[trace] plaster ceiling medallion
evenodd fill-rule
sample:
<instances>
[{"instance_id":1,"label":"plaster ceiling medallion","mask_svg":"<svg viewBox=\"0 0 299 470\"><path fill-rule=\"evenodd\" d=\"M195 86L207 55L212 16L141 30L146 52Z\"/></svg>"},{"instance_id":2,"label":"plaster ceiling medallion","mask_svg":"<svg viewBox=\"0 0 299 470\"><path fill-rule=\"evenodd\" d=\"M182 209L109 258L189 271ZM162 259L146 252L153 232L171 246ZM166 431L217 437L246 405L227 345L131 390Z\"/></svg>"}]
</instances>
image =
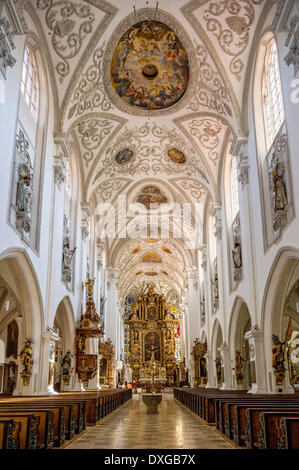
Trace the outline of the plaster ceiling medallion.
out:
<instances>
[{"instance_id":1,"label":"plaster ceiling medallion","mask_svg":"<svg viewBox=\"0 0 299 470\"><path fill-rule=\"evenodd\" d=\"M150 185L145 187L144 187L140 193L139 194L136 201L137 202L143 204L148 210L151 206L153 207L158 206L163 203L167 203L168 199L164 196L159 188L155 186Z\"/></svg>"},{"instance_id":2,"label":"plaster ceiling medallion","mask_svg":"<svg viewBox=\"0 0 299 470\"><path fill-rule=\"evenodd\" d=\"M138 10L135 14L131 14L121 22L110 40L106 49L103 63L104 83L107 93L113 104L125 112L136 115L153 116L157 111L160 115L175 112L183 107L188 103L196 85L196 67L197 67L193 45L181 25L169 14L161 10L147 8Z\"/></svg>"},{"instance_id":3,"label":"plaster ceiling medallion","mask_svg":"<svg viewBox=\"0 0 299 470\"><path fill-rule=\"evenodd\" d=\"M142 262L148 262L161 263L162 261L161 256L156 253L148 253L142 257Z\"/></svg>"},{"instance_id":4,"label":"plaster ceiling medallion","mask_svg":"<svg viewBox=\"0 0 299 470\"><path fill-rule=\"evenodd\" d=\"M117 153L115 157L116 162L120 165L128 163L130 161L134 154L133 150L132 150L128 148L124 148Z\"/></svg>"},{"instance_id":5,"label":"plaster ceiling medallion","mask_svg":"<svg viewBox=\"0 0 299 470\"><path fill-rule=\"evenodd\" d=\"M114 52L111 63L111 79L112 85L118 95L128 104L145 109L164 109L176 103L186 91L189 80L189 67L187 54L184 47L175 32L166 25L158 21L152 20L145 20L130 27L121 38Z\"/></svg>"},{"instance_id":6,"label":"plaster ceiling medallion","mask_svg":"<svg viewBox=\"0 0 299 470\"><path fill-rule=\"evenodd\" d=\"M183 152L174 147L174 148L169 149L167 153L170 158L173 162L178 164L182 164L186 162L186 158Z\"/></svg>"}]
</instances>

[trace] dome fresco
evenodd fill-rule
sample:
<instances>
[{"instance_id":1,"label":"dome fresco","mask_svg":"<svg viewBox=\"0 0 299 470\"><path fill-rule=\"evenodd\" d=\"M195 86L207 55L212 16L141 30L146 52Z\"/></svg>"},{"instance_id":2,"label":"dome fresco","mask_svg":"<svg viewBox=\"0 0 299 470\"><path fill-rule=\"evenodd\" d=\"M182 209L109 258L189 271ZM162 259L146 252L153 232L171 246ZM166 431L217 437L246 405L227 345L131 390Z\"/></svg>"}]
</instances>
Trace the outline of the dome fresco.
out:
<instances>
[{"instance_id":1,"label":"dome fresco","mask_svg":"<svg viewBox=\"0 0 299 470\"><path fill-rule=\"evenodd\" d=\"M177 102L184 94L187 88L189 80L189 68L188 57L184 47L174 31L162 22L151 20L146 20L131 26L121 38L114 52L111 63L111 83L119 97L127 103L135 107L151 110L168 108Z\"/></svg>"}]
</instances>

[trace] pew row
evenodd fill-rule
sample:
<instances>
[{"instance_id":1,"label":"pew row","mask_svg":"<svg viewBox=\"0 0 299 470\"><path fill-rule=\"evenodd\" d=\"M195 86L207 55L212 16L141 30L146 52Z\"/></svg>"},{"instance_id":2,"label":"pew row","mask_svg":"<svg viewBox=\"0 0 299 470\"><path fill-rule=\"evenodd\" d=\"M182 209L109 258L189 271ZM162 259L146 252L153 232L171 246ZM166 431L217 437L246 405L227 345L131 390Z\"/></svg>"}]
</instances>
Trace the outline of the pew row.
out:
<instances>
[{"instance_id":1,"label":"pew row","mask_svg":"<svg viewBox=\"0 0 299 470\"><path fill-rule=\"evenodd\" d=\"M0 449L49 449L64 446L67 441L73 439L75 434L79 435L89 426L93 426L101 419L132 398L132 389L118 390L108 389L104 391L94 390L83 392L66 392L53 396L28 396L0 397Z\"/></svg>"},{"instance_id":2,"label":"pew row","mask_svg":"<svg viewBox=\"0 0 299 470\"><path fill-rule=\"evenodd\" d=\"M298 432L299 428L299 396L295 394L271 394L251 395L243 391L222 391L215 389L183 389L175 388L174 397L209 424L216 425L216 429L238 446L250 449L289 449L298 448L299 444Z\"/></svg>"}]
</instances>

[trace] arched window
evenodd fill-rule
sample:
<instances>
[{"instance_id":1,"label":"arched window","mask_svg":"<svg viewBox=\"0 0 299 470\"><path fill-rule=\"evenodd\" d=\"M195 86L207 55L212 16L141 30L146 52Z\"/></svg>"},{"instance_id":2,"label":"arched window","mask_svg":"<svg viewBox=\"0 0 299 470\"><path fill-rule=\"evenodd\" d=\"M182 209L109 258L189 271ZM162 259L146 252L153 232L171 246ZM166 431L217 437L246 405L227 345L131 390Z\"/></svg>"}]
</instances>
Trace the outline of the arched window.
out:
<instances>
[{"instance_id":1,"label":"arched window","mask_svg":"<svg viewBox=\"0 0 299 470\"><path fill-rule=\"evenodd\" d=\"M21 91L28 106L31 112L35 119L37 119L39 104L39 84L36 63L33 51L31 47L27 44L25 48L23 63L22 77L21 86Z\"/></svg>"},{"instance_id":2,"label":"arched window","mask_svg":"<svg viewBox=\"0 0 299 470\"><path fill-rule=\"evenodd\" d=\"M232 158L231 169L230 181L231 195L231 202L232 220L234 220L239 211L239 202L238 189L237 168L236 157L230 157Z\"/></svg>"},{"instance_id":3,"label":"arched window","mask_svg":"<svg viewBox=\"0 0 299 470\"><path fill-rule=\"evenodd\" d=\"M283 123L285 118L282 93L281 81L280 77L277 47L274 37L268 44L265 58L263 78L263 106L266 135L267 150L269 150L272 145L275 138Z\"/></svg>"}]
</instances>

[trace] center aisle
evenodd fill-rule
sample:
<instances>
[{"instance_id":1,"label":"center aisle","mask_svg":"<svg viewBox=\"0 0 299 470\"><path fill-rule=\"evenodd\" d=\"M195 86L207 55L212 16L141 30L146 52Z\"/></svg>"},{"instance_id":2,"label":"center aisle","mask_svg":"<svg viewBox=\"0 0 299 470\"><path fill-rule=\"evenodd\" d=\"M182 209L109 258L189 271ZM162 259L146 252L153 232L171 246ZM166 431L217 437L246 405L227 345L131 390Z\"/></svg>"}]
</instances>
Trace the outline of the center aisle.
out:
<instances>
[{"instance_id":1,"label":"center aisle","mask_svg":"<svg viewBox=\"0 0 299 470\"><path fill-rule=\"evenodd\" d=\"M164 395L159 408L160 413L156 415L147 415L141 396L133 395L133 399L100 421L96 426L88 428L85 434L67 447L67 449L196 449L233 449L234 447L229 443L210 426L204 423L194 414L169 395Z\"/></svg>"}]
</instances>

